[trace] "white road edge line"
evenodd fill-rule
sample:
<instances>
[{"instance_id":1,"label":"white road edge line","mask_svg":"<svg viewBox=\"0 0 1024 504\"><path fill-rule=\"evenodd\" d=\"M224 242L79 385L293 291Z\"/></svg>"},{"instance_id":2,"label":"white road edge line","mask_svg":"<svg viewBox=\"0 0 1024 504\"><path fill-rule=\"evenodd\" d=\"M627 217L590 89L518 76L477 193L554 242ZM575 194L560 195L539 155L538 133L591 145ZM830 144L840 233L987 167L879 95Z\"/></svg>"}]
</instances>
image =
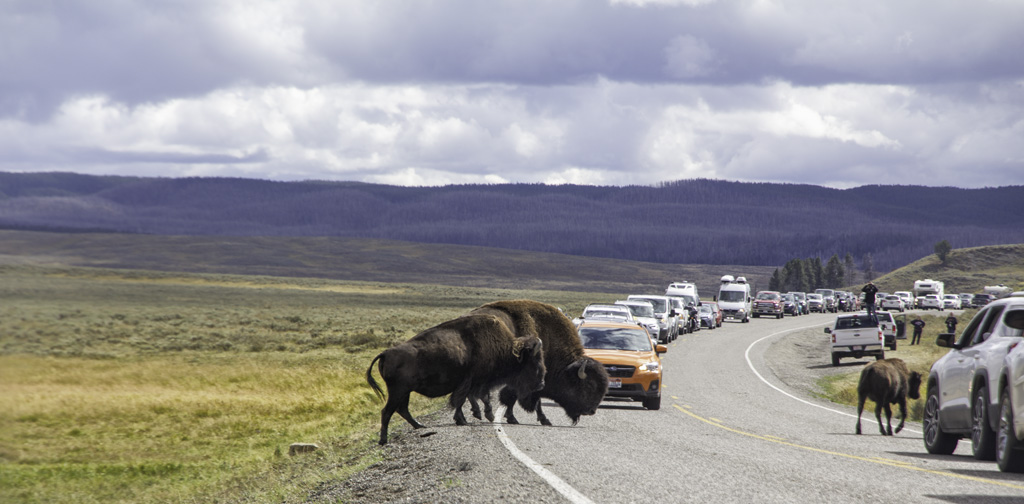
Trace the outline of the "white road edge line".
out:
<instances>
[{"instance_id":1,"label":"white road edge line","mask_svg":"<svg viewBox=\"0 0 1024 504\"><path fill-rule=\"evenodd\" d=\"M571 486L552 472L546 469L517 448L517 447L508 437L503 428L504 423L503 420L499 420L493 425L500 441L513 456L530 469L542 478L554 489L571 502L577 504L594 504L594 502ZM504 416L504 407L501 407L495 411L497 419L502 419Z\"/></svg>"},{"instance_id":2,"label":"white road edge line","mask_svg":"<svg viewBox=\"0 0 1024 504\"><path fill-rule=\"evenodd\" d=\"M805 326L786 330L770 334L755 341L749 345L745 353L745 358L751 371L763 382L770 387L782 394L802 403L852 418L856 418L856 415L834 409L799 398L785 391L766 380L755 368L750 357L750 353L753 347L762 341L791 332L822 326L822 324L814 324L816 325ZM913 429L904 428L904 431L913 432L921 435L922 433Z\"/></svg>"}]
</instances>

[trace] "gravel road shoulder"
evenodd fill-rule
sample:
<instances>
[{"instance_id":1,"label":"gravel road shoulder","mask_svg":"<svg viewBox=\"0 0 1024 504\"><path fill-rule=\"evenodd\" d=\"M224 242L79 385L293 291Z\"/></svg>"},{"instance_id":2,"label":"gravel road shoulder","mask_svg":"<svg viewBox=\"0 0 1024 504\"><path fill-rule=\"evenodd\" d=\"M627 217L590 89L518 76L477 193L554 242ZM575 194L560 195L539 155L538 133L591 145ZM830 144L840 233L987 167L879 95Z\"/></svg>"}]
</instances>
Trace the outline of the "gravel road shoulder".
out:
<instances>
[{"instance_id":1,"label":"gravel road shoulder","mask_svg":"<svg viewBox=\"0 0 1024 504\"><path fill-rule=\"evenodd\" d=\"M428 428L414 430L403 420L393 421L388 444L382 450L383 460L345 480L322 485L308 496L308 502L385 503L465 503L487 501L499 501L513 503L563 503L564 498L509 453L501 443L492 423L469 418L471 426L458 427L453 423L450 410L446 409L417 419Z\"/></svg>"}]
</instances>

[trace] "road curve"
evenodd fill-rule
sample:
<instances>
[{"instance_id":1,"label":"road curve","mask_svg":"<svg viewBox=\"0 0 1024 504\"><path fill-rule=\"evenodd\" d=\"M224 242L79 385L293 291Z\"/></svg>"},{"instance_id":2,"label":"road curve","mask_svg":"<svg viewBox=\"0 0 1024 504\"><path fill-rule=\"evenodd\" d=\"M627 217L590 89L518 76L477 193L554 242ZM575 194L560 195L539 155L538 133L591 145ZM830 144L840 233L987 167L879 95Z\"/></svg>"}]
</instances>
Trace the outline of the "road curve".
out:
<instances>
[{"instance_id":1,"label":"road curve","mask_svg":"<svg viewBox=\"0 0 1024 504\"><path fill-rule=\"evenodd\" d=\"M523 425L500 427L511 446L570 488L578 498L566 497L566 502L928 502L1024 502L1024 475L1001 474L994 463L974 461L967 441L951 456L927 455L920 436L920 425L912 423L895 437L879 436L873 414L864 414L864 435L854 435L855 408L837 405L812 397L807 388L800 385L831 370L821 327L834 320L834 315L814 315L781 319L756 319L747 324L729 323L714 331L704 330L673 342L663 360L665 370L662 409L647 412L636 402L606 400L595 416L585 417L573 428L555 404L544 402L555 428L536 427L532 415L516 412Z\"/></svg>"}]
</instances>

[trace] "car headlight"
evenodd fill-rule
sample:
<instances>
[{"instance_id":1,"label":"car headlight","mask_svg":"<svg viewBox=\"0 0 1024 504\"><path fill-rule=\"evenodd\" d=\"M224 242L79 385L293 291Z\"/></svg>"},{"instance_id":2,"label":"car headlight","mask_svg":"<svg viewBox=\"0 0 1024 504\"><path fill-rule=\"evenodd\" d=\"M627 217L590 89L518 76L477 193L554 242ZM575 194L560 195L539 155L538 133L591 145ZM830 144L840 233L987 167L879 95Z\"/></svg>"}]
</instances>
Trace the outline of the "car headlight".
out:
<instances>
[{"instance_id":1,"label":"car headlight","mask_svg":"<svg viewBox=\"0 0 1024 504\"><path fill-rule=\"evenodd\" d=\"M660 366L659 363L655 362L651 362L645 364L641 366L641 368L649 372L657 372Z\"/></svg>"}]
</instances>

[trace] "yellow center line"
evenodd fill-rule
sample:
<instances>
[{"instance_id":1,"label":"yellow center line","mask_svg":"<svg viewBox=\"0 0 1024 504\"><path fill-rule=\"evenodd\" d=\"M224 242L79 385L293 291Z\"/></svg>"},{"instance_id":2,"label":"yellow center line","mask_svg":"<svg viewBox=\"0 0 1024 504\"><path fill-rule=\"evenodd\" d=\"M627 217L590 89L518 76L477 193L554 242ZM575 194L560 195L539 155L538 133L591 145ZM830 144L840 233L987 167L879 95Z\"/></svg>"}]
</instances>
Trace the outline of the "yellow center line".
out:
<instances>
[{"instance_id":1,"label":"yellow center line","mask_svg":"<svg viewBox=\"0 0 1024 504\"><path fill-rule=\"evenodd\" d=\"M871 458L827 450L793 443L769 436L760 435L740 430L723 425L720 421L699 416L674 403L675 408L697 420L728 431L745 436L791 447L835 456L921 472L983 483L1024 490L1024 485L1015 484L1011 483L941 471L922 468L898 461L881 458Z\"/></svg>"}]
</instances>

